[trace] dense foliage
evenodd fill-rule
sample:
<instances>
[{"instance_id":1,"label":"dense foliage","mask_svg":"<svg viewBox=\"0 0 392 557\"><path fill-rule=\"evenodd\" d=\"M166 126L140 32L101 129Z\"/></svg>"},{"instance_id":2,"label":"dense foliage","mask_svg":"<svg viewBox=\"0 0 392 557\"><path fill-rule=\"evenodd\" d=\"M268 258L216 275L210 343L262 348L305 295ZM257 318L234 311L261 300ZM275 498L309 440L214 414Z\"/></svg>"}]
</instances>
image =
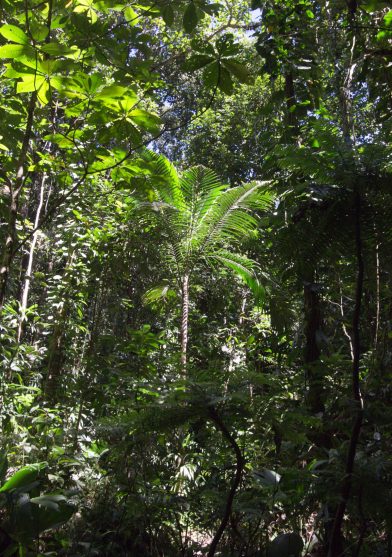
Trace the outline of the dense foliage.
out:
<instances>
[{"instance_id":1,"label":"dense foliage","mask_svg":"<svg viewBox=\"0 0 392 557\"><path fill-rule=\"evenodd\" d=\"M382 0L221 0L2 0L0 8L0 99L0 554L6 556L66 556L209 557L392 556L392 372L392 232L392 151L390 146L392 98L392 5Z\"/></svg>"}]
</instances>

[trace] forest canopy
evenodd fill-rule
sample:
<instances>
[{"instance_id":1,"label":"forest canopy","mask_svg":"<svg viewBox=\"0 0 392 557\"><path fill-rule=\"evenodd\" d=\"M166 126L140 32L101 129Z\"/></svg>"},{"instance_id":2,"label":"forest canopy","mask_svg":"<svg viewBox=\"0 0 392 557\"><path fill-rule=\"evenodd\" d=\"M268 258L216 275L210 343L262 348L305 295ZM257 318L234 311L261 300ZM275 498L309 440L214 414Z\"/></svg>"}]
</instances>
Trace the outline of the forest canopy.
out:
<instances>
[{"instance_id":1,"label":"forest canopy","mask_svg":"<svg viewBox=\"0 0 392 557\"><path fill-rule=\"evenodd\" d=\"M392 557L392 233L390 227L392 208L392 2L375 0L1 0L0 17L0 555L6 557L60 556L153 557Z\"/></svg>"}]
</instances>

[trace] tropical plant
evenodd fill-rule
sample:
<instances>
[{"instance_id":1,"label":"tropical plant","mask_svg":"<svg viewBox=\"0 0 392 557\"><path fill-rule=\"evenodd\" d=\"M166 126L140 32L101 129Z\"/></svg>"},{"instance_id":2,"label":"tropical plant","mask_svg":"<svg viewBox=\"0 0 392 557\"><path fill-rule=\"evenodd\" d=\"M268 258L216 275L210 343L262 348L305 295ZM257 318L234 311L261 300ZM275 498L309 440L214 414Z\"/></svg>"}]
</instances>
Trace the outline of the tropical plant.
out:
<instances>
[{"instance_id":1,"label":"tropical plant","mask_svg":"<svg viewBox=\"0 0 392 557\"><path fill-rule=\"evenodd\" d=\"M250 287L258 302L262 299L264 290L256 274L257 266L256 262L234 248L245 238L257 230L257 222L255 211L265 210L271 205L272 193L268 188L269 182L257 181L231 188L221 183L214 172L202 166L197 166L179 174L176 169L166 158L150 155L155 173L161 179L155 180L154 188L157 200L150 205L165 231L166 241L166 258L181 293L181 329L180 333L181 351L181 365L185 368L187 361L189 306L189 288L194 274L199 264L204 263L214 269L218 266L224 266L236 273ZM153 301L167 292L167 286L150 289L145 296L145 302Z\"/></svg>"}]
</instances>

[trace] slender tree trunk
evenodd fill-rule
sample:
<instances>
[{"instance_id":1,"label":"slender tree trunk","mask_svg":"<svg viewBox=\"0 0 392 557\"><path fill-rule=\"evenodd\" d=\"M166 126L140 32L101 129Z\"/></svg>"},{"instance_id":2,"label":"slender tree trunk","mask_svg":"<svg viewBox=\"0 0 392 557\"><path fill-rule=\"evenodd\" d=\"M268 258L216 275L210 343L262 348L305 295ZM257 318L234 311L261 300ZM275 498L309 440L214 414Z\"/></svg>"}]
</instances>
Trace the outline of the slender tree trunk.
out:
<instances>
[{"instance_id":1,"label":"slender tree trunk","mask_svg":"<svg viewBox=\"0 0 392 557\"><path fill-rule=\"evenodd\" d=\"M227 498L223 517L210 545L207 555L207 557L214 557L217 548L223 534L229 522L233 503L236 492L240 484L245 464L245 460L239 447L236 441L227 428L215 408L211 406L209 409L209 413L210 417L234 451L236 458L236 470L232 485Z\"/></svg>"},{"instance_id":2,"label":"slender tree trunk","mask_svg":"<svg viewBox=\"0 0 392 557\"><path fill-rule=\"evenodd\" d=\"M55 402L58 394L58 386L65 357L64 348L64 341L69 311L69 290L67 287L63 295L62 304L58 312L52 335L49 343L48 354L48 364L45 388L45 392L49 401ZM72 269L73 262L75 258L75 252L71 252L64 273L65 278Z\"/></svg>"},{"instance_id":3,"label":"slender tree trunk","mask_svg":"<svg viewBox=\"0 0 392 557\"><path fill-rule=\"evenodd\" d=\"M185 375L186 370L187 358L188 332L189 310L189 274L186 270L183 277L182 286L182 304L181 327L180 337L181 345L181 363L182 371Z\"/></svg>"},{"instance_id":4,"label":"slender tree trunk","mask_svg":"<svg viewBox=\"0 0 392 557\"><path fill-rule=\"evenodd\" d=\"M17 169L14 183L10 185L10 198L9 215L6 239L4 250L0 266L0 311L4 304L11 267L14 256L14 250L17 238L17 223L20 199L25 179L25 167L32 131L34 114L37 102L37 93L33 92L31 95L27 113L27 117L26 126L21 149L17 164Z\"/></svg>"},{"instance_id":5,"label":"slender tree trunk","mask_svg":"<svg viewBox=\"0 0 392 557\"><path fill-rule=\"evenodd\" d=\"M354 417L348 452L346 461L345 472L341 485L340 494L340 502L336 512L329 550L328 557L338 557L343 554L342 539L342 530L344 515L351 492L355 457L359 440L363 419L363 401L360 386L360 359L361 355L360 338L360 322L364 276L364 264L361 231L361 197L357 187L354 196L355 194L355 242L356 248L357 270L355 302L352 325L353 332L352 335L353 353L352 372L352 382L353 398L356 409Z\"/></svg>"},{"instance_id":6,"label":"slender tree trunk","mask_svg":"<svg viewBox=\"0 0 392 557\"><path fill-rule=\"evenodd\" d=\"M305 327L305 339L304 358L305 366L309 388L308 397L308 405L313 415L324 411L324 404L322 398L323 382L323 378L317 368L321 352L319 335L322 329L322 315L320 297L317 287L314 281L315 274L313 270L310 276L311 281L304 281L304 305Z\"/></svg>"},{"instance_id":7,"label":"slender tree trunk","mask_svg":"<svg viewBox=\"0 0 392 557\"><path fill-rule=\"evenodd\" d=\"M20 310L20 318L17 336L17 342L20 342L23 332L28 301L29 292L31 283L31 277L35 248L38 236L38 230L36 230L33 235L29 251L24 284L22 294ZM38 205L34 222L34 229L37 229L40 217L44 202L45 186L46 179L47 178L45 173L42 178L41 183Z\"/></svg>"}]
</instances>

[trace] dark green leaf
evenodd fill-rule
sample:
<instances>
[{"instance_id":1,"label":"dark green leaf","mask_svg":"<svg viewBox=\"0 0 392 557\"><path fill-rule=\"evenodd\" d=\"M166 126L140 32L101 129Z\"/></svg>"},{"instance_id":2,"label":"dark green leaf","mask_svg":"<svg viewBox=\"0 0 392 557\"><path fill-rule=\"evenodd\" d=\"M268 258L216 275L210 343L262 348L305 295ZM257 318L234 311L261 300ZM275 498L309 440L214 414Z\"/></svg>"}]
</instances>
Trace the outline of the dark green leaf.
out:
<instances>
[{"instance_id":1,"label":"dark green leaf","mask_svg":"<svg viewBox=\"0 0 392 557\"><path fill-rule=\"evenodd\" d=\"M208 64L214 61L214 58L208 55L200 54L199 54L192 56L185 64L185 69L188 71L195 71L206 66Z\"/></svg>"},{"instance_id":2,"label":"dark green leaf","mask_svg":"<svg viewBox=\"0 0 392 557\"><path fill-rule=\"evenodd\" d=\"M174 21L175 14L174 13L173 7L172 7L169 2L168 4L162 7L161 9L162 17L164 21L169 27L173 25Z\"/></svg>"},{"instance_id":3,"label":"dark green leaf","mask_svg":"<svg viewBox=\"0 0 392 557\"><path fill-rule=\"evenodd\" d=\"M192 33L196 27L198 23L199 19L197 9L193 1L188 4L188 5L184 13L183 22L183 27L187 33Z\"/></svg>"},{"instance_id":4,"label":"dark green leaf","mask_svg":"<svg viewBox=\"0 0 392 557\"><path fill-rule=\"evenodd\" d=\"M248 70L245 65L240 63L233 60L223 60L223 64L229 71L231 73L237 78L240 83L244 83L248 84L253 82L253 78Z\"/></svg>"}]
</instances>

